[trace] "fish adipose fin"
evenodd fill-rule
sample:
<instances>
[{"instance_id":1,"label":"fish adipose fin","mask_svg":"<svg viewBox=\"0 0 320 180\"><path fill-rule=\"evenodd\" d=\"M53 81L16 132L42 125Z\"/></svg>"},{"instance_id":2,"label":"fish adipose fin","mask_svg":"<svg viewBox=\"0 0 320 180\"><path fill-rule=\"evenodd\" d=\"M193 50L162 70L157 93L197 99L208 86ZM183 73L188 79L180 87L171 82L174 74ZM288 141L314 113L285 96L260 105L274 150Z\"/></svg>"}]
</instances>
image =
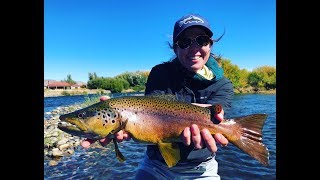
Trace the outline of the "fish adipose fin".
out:
<instances>
[{"instance_id":1,"label":"fish adipose fin","mask_svg":"<svg viewBox=\"0 0 320 180\"><path fill-rule=\"evenodd\" d=\"M114 137L113 140L115 147L116 156L117 158L120 162L124 162L125 161L125 157L123 155L120 151L119 149L116 141Z\"/></svg>"},{"instance_id":2,"label":"fish adipose fin","mask_svg":"<svg viewBox=\"0 0 320 180\"><path fill-rule=\"evenodd\" d=\"M177 164L180 159L180 149L177 143L161 143L159 144L158 145L159 149L161 154L169 168Z\"/></svg>"},{"instance_id":3,"label":"fish adipose fin","mask_svg":"<svg viewBox=\"0 0 320 180\"><path fill-rule=\"evenodd\" d=\"M242 128L241 137L238 139L234 141L231 140L233 144L256 159L264 165L266 166L269 165L269 152L266 146L263 144L262 139L262 129L267 116L266 114L253 114L251 115L235 118L233 119L237 122L236 123L240 124Z\"/></svg>"}]
</instances>

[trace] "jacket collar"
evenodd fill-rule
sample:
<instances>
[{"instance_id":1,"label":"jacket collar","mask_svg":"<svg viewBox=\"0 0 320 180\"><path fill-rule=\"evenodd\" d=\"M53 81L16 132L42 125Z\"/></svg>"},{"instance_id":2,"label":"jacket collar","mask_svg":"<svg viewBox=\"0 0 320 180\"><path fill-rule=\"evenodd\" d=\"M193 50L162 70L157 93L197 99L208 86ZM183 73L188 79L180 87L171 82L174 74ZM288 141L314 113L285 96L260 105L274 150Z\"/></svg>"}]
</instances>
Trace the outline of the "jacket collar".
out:
<instances>
[{"instance_id":1,"label":"jacket collar","mask_svg":"<svg viewBox=\"0 0 320 180\"><path fill-rule=\"evenodd\" d=\"M211 80L210 81L214 80L218 80L222 78L224 74L223 68L219 66L218 62L211 56L210 56L206 64L205 64L208 68L210 70L213 72L214 78ZM193 79L199 80L202 81L204 80L209 81L200 75L194 72L188 70L183 66L182 65L177 57L172 61L177 65L179 70L188 77L190 77Z\"/></svg>"}]
</instances>

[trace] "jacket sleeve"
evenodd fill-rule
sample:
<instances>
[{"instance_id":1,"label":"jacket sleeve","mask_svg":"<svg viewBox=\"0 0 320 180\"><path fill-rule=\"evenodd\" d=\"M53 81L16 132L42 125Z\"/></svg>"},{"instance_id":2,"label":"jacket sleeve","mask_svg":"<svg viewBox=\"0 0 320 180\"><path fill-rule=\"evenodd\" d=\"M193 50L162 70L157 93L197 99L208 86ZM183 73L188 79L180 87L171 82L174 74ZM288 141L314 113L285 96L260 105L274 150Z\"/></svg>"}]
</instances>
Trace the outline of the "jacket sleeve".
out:
<instances>
[{"instance_id":1,"label":"jacket sleeve","mask_svg":"<svg viewBox=\"0 0 320 180\"><path fill-rule=\"evenodd\" d=\"M210 96L207 101L208 104L213 104L211 105L219 104L223 107L224 111L229 110L227 109L231 108L231 104L234 93L233 86L231 81L225 78L222 80L222 84L217 90L217 91Z\"/></svg>"}]
</instances>

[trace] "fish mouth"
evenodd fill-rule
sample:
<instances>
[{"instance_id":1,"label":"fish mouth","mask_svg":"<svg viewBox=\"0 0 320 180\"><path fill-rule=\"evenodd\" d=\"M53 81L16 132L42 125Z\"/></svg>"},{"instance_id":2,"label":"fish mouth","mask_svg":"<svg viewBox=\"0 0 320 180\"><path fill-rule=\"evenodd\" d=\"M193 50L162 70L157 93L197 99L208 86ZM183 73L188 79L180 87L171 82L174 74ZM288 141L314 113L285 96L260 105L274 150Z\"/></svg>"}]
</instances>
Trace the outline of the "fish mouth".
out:
<instances>
[{"instance_id":1,"label":"fish mouth","mask_svg":"<svg viewBox=\"0 0 320 180\"><path fill-rule=\"evenodd\" d=\"M88 129L85 124L81 121L76 119L70 118L68 118L63 115L62 115L59 117L60 121L57 127L61 130L73 135L77 136L86 137L92 137L91 133L87 131L89 130Z\"/></svg>"},{"instance_id":2,"label":"fish mouth","mask_svg":"<svg viewBox=\"0 0 320 180\"><path fill-rule=\"evenodd\" d=\"M81 131L82 133L82 130L75 125L71 123L63 121L64 122L59 122L58 124L58 128L62 130L79 131Z\"/></svg>"}]
</instances>

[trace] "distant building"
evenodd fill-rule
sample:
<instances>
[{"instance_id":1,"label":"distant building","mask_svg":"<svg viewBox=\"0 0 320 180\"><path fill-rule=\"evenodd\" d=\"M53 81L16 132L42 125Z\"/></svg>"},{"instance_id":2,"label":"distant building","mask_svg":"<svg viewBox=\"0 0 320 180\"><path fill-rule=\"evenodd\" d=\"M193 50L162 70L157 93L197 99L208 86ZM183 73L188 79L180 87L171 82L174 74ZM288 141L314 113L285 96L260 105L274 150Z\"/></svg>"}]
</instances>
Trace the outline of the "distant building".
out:
<instances>
[{"instance_id":1,"label":"distant building","mask_svg":"<svg viewBox=\"0 0 320 180\"><path fill-rule=\"evenodd\" d=\"M87 88L87 83L79 81L76 81L76 84L72 86L76 86L78 88Z\"/></svg>"},{"instance_id":2,"label":"distant building","mask_svg":"<svg viewBox=\"0 0 320 180\"><path fill-rule=\"evenodd\" d=\"M58 82L56 80L46 79L44 81L44 89L49 89L48 84L49 84L53 82Z\"/></svg>"},{"instance_id":3,"label":"distant building","mask_svg":"<svg viewBox=\"0 0 320 180\"><path fill-rule=\"evenodd\" d=\"M62 82L56 81L54 82L49 82L47 85L47 89L71 89L71 85L69 83L65 82Z\"/></svg>"},{"instance_id":4,"label":"distant building","mask_svg":"<svg viewBox=\"0 0 320 180\"><path fill-rule=\"evenodd\" d=\"M86 88L87 86L87 84L83 82L77 81L76 84L72 85L66 82L45 79L44 82L44 89L73 89Z\"/></svg>"}]
</instances>

